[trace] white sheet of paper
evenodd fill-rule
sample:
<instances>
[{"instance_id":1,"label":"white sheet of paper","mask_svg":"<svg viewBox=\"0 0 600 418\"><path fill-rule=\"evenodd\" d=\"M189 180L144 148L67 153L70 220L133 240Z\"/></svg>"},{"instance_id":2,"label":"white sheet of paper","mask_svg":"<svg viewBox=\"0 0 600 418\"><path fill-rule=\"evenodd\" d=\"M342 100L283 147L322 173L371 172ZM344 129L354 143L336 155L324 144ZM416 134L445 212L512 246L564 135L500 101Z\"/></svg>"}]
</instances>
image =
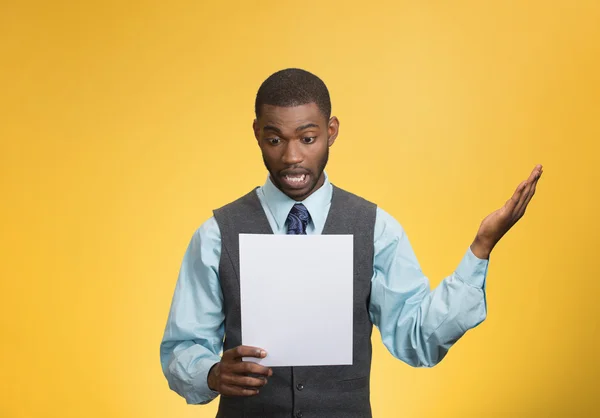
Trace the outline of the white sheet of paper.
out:
<instances>
[{"instance_id":1,"label":"white sheet of paper","mask_svg":"<svg viewBox=\"0 0 600 418\"><path fill-rule=\"evenodd\" d=\"M253 361L267 366L352 365L353 345L353 235L285 235L239 234L240 254L240 273L242 344L262 348L268 353L265 359L244 358L245 361Z\"/></svg>"}]
</instances>

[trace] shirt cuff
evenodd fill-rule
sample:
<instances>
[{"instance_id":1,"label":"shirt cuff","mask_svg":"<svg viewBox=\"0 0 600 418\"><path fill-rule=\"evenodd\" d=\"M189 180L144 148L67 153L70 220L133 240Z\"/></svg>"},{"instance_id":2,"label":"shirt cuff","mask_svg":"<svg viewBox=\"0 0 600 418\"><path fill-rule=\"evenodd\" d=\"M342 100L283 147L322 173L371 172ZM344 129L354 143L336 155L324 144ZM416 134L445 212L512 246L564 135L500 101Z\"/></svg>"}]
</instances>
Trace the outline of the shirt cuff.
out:
<instances>
[{"instance_id":1,"label":"shirt cuff","mask_svg":"<svg viewBox=\"0 0 600 418\"><path fill-rule=\"evenodd\" d=\"M489 261L490 260L477 258L469 247L461 262L455 272L456 276L461 280L470 285L479 288L485 289L487 272Z\"/></svg>"},{"instance_id":2,"label":"shirt cuff","mask_svg":"<svg viewBox=\"0 0 600 418\"><path fill-rule=\"evenodd\" d=\"M200 371L195 377L193 381L193 386L194 390L192 392L185 394L185 399L188 404L207 404L216 398L219 394L218 392L214 391L208 387L208 374L213 365L222 359L218 356L216 357L212 357L199 360L196 364L196 366Z\"/></svg>"}]
</instances>

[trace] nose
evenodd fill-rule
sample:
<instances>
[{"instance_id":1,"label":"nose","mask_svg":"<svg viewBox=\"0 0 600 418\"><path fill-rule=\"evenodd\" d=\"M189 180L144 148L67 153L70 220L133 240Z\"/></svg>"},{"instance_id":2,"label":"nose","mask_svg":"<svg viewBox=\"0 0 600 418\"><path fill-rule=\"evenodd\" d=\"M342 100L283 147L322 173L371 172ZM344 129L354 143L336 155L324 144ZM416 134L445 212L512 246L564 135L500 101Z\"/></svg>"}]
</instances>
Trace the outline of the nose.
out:
<instances>
[{"instance_id":1,"label":"nose","mask_svg":"<svg viewBox=\"0 0 600 418\"><path fill-rule=\"evenodd\" d=\"M293 141L288 141L286 145L282 157L282 162L287 165L293 165L301 163L303 160L303 156L301 148L301 144L299 144L299 141L295 141L291 140Z\"/></svg>"}]
</instances>

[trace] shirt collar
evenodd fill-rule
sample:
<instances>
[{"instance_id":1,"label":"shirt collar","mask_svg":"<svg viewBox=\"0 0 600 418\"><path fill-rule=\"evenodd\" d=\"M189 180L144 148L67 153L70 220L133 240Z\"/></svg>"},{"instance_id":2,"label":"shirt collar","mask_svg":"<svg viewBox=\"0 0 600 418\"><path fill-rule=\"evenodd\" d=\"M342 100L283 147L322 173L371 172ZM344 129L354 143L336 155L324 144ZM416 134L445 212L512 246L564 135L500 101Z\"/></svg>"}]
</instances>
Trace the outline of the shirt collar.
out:
<instances>
[{"instance_id":1,"label":"shirt collar","mask_svg":"<svg viewBox=\"0 0 600 418\"><path fill-rule=\"evenodd\" d=\"M324 184L307 198L300 202L293 200L275 186L269 176L262 188L266 203L270 210L277 224L278 229L282 229L287 219L289 213L292 207L296 203L302 203L307 209L309 213L316 230L322 230L325 223L332 197L332 186L328 179L327 175L324 171L325 179Z\"/></svg>"}]
</instances>

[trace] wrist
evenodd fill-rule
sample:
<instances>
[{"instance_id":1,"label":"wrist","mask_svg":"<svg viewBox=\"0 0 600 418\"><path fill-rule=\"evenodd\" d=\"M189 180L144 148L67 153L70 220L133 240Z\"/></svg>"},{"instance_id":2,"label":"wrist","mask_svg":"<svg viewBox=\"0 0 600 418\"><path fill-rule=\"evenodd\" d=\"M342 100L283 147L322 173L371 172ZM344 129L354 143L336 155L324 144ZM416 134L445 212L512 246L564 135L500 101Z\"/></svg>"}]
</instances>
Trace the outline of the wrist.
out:
<instances>
[{"instance_id":1,"label":"wrist","mask_svg":"<svg viewBox=\"0 0 600 418\"><path fill-rule=\"evenodd\" d=\"M494 246L493 245L478 237L477 236L471 245L471 250L476 257L482 259L488 259Z\"/></svg>"}]
</instances>

